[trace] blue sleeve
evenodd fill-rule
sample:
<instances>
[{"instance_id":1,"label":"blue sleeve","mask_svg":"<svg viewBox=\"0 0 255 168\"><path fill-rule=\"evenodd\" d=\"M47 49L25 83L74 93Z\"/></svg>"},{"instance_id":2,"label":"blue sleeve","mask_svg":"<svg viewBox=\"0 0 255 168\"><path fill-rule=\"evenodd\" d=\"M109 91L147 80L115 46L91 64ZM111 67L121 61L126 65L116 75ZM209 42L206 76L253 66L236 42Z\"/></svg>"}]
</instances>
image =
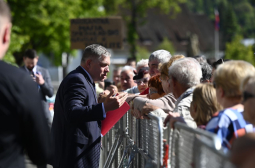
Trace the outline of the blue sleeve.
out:
<instances>
[{"instance_id":1,"label":"blue sleeve","mask_svg":"<svg viewBox=\"0 0 255 168\"><path fill-rule=\"evenodd\" d=\"M106 117L106 114L104 106L104 103L102 103L103 115L103 119L107 118Z\"/></svg>"}]
</instances>

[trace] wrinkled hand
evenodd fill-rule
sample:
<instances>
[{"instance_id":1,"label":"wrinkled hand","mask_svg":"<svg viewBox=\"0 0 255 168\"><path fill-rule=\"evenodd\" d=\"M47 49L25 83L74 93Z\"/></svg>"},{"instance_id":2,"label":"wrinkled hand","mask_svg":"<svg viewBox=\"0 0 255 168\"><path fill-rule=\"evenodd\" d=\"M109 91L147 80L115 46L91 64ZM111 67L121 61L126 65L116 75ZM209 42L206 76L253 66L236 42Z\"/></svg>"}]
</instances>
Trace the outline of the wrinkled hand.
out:
<instances>
[{"instance_id":1,"label":"wrinkled hand","mask_svg":"<svg viewBox=\"0 0 255 168\"><path fill-rule=\"evenodd\" d=\"M36 81L39 85L43 85L45 82L42 75L40 74L35 74Z\"/></svg>"},{"instance_id":2,"label":"wrinkled hand","mask_svg":"<svg viewBox=\"0 0 255 168\"><path fill-rule=\"evenodd\" d=\"M103 102L104 103L104 107L106 112L114 110L120 108L124 103L126 99L128 94L124 92L123 92L118 95L114 97L113 98L114 92L114 90L112 90L107 96Z\"/></svg>"},{"instance_id":3,"label":"wrinkled hand","mask_svg":"<svg viewBox=\"0 0 255 168\"><path fill-rule=\"evenodd\" d=\"M159 107L153 105L148 103L146 103L144 107L143 105L143 108L141 112L142 116L147 116L150 112L155 110L159 108Z\"/></svg>"},{"instance_id":4,"label":"wrinkled hand","mask_svg":"<svg viewBox=\"0 0 255 168\"><path fill-rule=\"evenodd\" d=\"M178 113L172 113L170 112L164 121L164 125L166 128L167 123L172 119L170 118L178 117L181 115Z\"/></svg>"},{"instance_id":5,"label":"wrinkled hand","mask_svg":"<svg viewBox=\"0 0 255 168\"><path fill-rule=\"evenodd\" d=\"M135 109L131 111L131 114L138 119L143 119L143 116L142 116L140 111L137 109Z\"/></svg>"},{"instance_id":6,"label":"wrinkled hand","mask_svg":"<svg viewBox=\"0 0 255 168\"><path fill-rule=\"evenodd\" d=\"M134 111L132 115L139 119L145 119L143 118L149 119L147 116L150 112L155 110L159 108L151 104L147 103L143 106L142 111L137 110L139 109L134 109Z\"/></svg>"},{"instance_id":7,"label":"wrinkled hand","mask_svg":"<svg viewBox=\"0 0 255 168\"><path fill-rule=\"evenodd\" d=\"M170 120L170 127L174 129L174 125L177 121L178 122L186 123L182 117L172 117Z\"/></svg>"}]
</instances>

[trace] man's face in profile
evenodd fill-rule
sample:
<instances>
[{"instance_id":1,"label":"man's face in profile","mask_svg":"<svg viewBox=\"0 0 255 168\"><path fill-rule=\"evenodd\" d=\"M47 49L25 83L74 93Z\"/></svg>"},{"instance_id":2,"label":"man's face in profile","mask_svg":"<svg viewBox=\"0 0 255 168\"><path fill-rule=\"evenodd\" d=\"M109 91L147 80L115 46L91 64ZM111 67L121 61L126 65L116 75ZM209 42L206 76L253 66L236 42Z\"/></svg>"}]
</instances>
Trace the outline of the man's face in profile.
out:
<instances>
[{"instance_id":1,"label":"man's face in profile","mask_svg":"<svg viewBox=\"0 0 255 168\"><path fill-rule=\"evenodd\" d=\"M156 60L149 61L149 65L148 63L149 68L149 72L151 76L157 75L159 73L158 66L159 62L157 60Z\"/></svg>"},{"instance_id":2,"label":"man's face in profile","mask_svg":"<svg viewBox=\"0 0 255 168\"><path fill-rule=\"evenodd\" d=\"M36 66L38 61L38 57L36 57L33 59L26 57L23 58L24 64L29 71L32 71L35 66Z\"/></svg>"}]
</instances>

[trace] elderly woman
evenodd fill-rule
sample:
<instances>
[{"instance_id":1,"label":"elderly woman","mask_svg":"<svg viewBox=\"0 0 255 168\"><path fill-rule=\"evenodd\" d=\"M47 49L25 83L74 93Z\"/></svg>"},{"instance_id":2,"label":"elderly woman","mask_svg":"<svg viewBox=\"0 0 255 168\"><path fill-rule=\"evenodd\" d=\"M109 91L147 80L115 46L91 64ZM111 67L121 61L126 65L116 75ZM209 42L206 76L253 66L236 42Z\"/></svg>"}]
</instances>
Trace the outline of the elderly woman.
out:
<instances>
[{"instance_id":1,"label":"elderly woman","mask_svg":"<svg viewBox=\"0 0 255 168\"><path fill-rule=\"evenodd\" d=\"M168 79L168 74L167 70L170 65L175 61L185 56L172 56L168 63L164 63L160 69L160 73L161 73L160 77L163 89L166 95L160 98L153 100L145 98L138 97L134 99L134 116L138 118L143 118L143 114L141 112L145 109L152 111L153 111L154 108L151 108L155 106L162 109L163 111L159 111L152 112L156 115L160 116L164 119L169 111L173 111L175 107L175 104L176 100L171 92L169 88L170 88L169 83L167 82L169 78Z\"/></svg>"},{"instance_id":2,"label":"elderly woman","mask_svg":"<svg viewBox=\"0 0 255 168\"><path fill-rule=\"evenodd\" d=\"M191 58L183 58L174 62L169 68L168 74L168 78L167 82L169 87L170 92L173 93L174 96L177 100L175 104L175 107L172 112L170 112L165 120L165 124L173 117L181 116L187 124L189 126L193 128L197 127L196 123L192 117L191 118L190 109L190 105L192 100L194 87L195 86L200 83L200 79L202 78L202 74L201 67L197 61L195 59ZM147 105L149 106L143 108L141 112L142 114L140 115L148 115L148 113L152 112L158 114L163 114L161 109L157 107L151 105Z\"/></svg>"},{"instance_id":3,"label":"elderly woman","mask_svg":"<svg viewBox=\"0 0 255 168\"><path fill-rule=\"evenodd\" d=\"M223 146L226 147L231 148L231 145L234 139L245 134L245 132L253 131L253 126L245 121L243 117L243 105L241 104L242 100L242 96L240 88L242 82L247 76L255 74L255 68L250 63L243 61L229 61L223 64L218 67L214 73L213 79L213 83L216 90L217 99L219 103L223 106L224 110L221 111L210 120L205 129L218 135L221 140Z\"/></svg>"},{"instance_id":4,"label":"elderly woman","mask_svg":"<svg viewBox=\"0 0 255 168\"><path fill-rule=\"evenodd\" d=\"M143 67L145 68L141 68L136 76L133 77L134 82L137 84L137 87L140 93L141 93L146 89L148 88L148 83L150 78L149 69L148 67Z\"/></svg>"}]
</instances>

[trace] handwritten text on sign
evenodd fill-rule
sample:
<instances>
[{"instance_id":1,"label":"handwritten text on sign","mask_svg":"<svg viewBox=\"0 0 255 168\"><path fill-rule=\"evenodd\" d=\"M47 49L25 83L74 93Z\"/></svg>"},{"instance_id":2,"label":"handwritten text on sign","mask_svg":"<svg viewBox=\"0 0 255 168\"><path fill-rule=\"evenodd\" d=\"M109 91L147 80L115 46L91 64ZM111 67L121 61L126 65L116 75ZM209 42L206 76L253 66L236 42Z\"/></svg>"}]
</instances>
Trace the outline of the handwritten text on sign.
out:
<instances>
[{"instance_id":1,"label":"handwritten text on sign","mask_svg":"<svg viewBox=\"0 0 255 168\"><path fill-rule=\"evenodd\" d=\"M93 44L100 44L105 47L107 48L120 49L122 48L122 40L123 42L122 33L122 21L120 17L115 17L117 18L106 18L84 19L71 19L71 25L70 29L71 39L71 48L74 49L83 49L87 46Z\"/></svg>"}]
</instances>

